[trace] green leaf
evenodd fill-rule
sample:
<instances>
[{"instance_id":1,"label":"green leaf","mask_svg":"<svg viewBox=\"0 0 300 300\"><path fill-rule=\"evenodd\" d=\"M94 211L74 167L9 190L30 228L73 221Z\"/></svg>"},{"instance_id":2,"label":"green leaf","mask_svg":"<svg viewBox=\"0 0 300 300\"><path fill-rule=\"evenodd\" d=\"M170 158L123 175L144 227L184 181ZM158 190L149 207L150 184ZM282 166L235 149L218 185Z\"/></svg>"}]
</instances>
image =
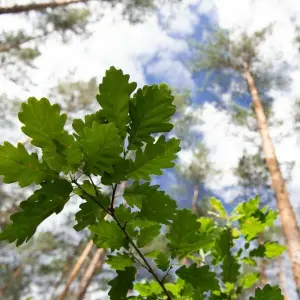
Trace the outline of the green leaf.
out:
<instances>
[{"instance_id":1,"label":"green leaf","mask_svg":"<svg viewBox=\"0 0 300 300\"><path fill-rule=\"evenodd\" d=\"M11 216L13 223L5 227L5 228L0 234L0 240L7 240L11 242L17 241L17 246L29 240L35 232L39 224L40 224L47 218L54 213L59 214L69 199L69 196L72 190L72 186L68 181L61 179L55 179L53 182L44 184L42 185L41 189L35 191L34 194L25 201L21 202L20 207L22 211L16 213Z\"/></svg>"},{"instance_id":2,"label":"green leaf","mask_svg":"<svg viewBox=\"0 0 300 300\"><path fill-rule=\"evenodd\" d=\"M129 290L132 290L133 286L133 282L135 278L136 274L136 269L133 267L126 267L125 270L119 270L117 271L117 275L114 279L107 283L111 286L111 288L108 294L109 294L111 300L123 300L127 299L127 295Z\"/></svg>"},{"instance_id":3,"label":"green leaf","mask_svg":"<svg viewBox=\"0 0 300 300\"><path fill-rule=\"evenodd\" d=\"M160 253L155 260L156 263L158 268L165 272L166 271L167 271L170 265L169 258L166 254L162 253Z\"/></svg>"},{"instance_id":4,"label":"green leaf","mask_svg":"<svg viewBox=\"0 0 300 300\"><path fill-rule=\"evenodd\" d=\"M20 121L24 124L22 131L28 136L32 138L31 144L41 148L43 151L43 158L50 168L59 172L63 170L66 173L75 168L80 164L82 157L81 152L77 144L74 140L74 137L68 134L64 127L67 116L64 114L60 115L60 109L57 104L51 105L48 99L42 98L40 101L32 97L28 99L28 103L22 103L22 112L20 112L18 116Z\"/></svg>"},{"instance_id":5,"label":"green leaf","mask_svg":"<svg viewBox=\"0 0 300 300\"><path fill-rule=\"evenodd\" d=\"M218 280L216 279L216 275L215 273L210 271L208 266L204 266L197 268L197 264L192 264L192 265L188 267L184 266L180 267L176 272L177 275L182 279L191 284L194 288L200 290L198 291L205 292L211 290L217 290L219 287Z\"/></svg>"},{"instance_id":6,"label":"green leaf","mask_svg":"<svg viewBox=\"0 0 300 300\"><path fill-rule=\"evenodd\" d=\"M153 295L159 295L162 293L162 289L160 285L155 281L150 281L152 282L139 283L135 283L134 285L134 289L143 297L147 297Z\"/></svg>"},{"instance_id":7,"label":"green leaf","mask_svg":"<svg viewBox=\"0 0 300 300\"><path fill-rule=\"evenodd\" d=\"M168 224L169 220L173 220L176 214L177 204L175 200L171 199L169 195L165 194L165 191L158 191L159 185L151 186L147 182L142 185L144 188L144 193L145 199L144 197L141 210L137 215L142 219L157 222L164 224Z\"/></svg>"},{"instance_id":8,"label":"green leaf","mask_svg":"<svg viewBox=\"0 0 300 300\"><path fill-rule=\"evenodd\" d=\"M171 168L174 166L174 161L177 157L176 153L180 151L180 140L173 138L167 141L166 141L164 136L160 136L156 143L152 144L152 143L147 144L144 152L140 149L137 151L135 161L129 160L129 168L126 172L126 177L136 180L150 180L150 175L162 175L162 169Z\"/></svg>"},{"instance_id":9,"label":"green leaf","mask_svg":"<svg viewBox=\"0 0 300 300\"><path fill-rule=\"evenodd\" d=\"M166 289L174 295L174 296L179 298L180 300L180 293L183 289L185 284L185 282L179 278L180 279L177 279L176 283L166 283L165 285Z\"/></svg>"},{"instance_id":10,"label":"green leaf","mask_svg":"<svg viewBox=\"0 0 300 300\"><path fill-rule=\"evenodd\" d=\"M140 248L144 247L151 242L154 238L160 234L160 230L161 226L158 224L154 224L149 226L141 228L139 234L137 238L137 244Z\"/></svg>"},{"instance_id":11,"label":"green leaf","mask_svg":"<svg viewBox=\"0 0 300 300\"><path fill-rule=\"evenodd\" d=\"M252 216L259 208L259 203L260 199L259 196L254 197L256 198L252 198L250 199L246 202L241 203L234 209L233 214L234 215L235 213L244 215L245 216Z\"/></svg>"},{"instance_id":12,"label":"green leaf","mask_svg":"<svg viewBox=\"0 0 300 300\"><path fill-rule=\"evenodd\" d=\"M243 289L247 289L252 287L259 279L259 273L255 273L251 272L253 273L248 273L244 275L239 279L238 283Z\"/></svg>"},{"instance_id":13,"label":"green leaf","mask_svg":"<svg viewBox=\"0 0 300 300\"><path fill-rule=\"evenodd\" d=\"M270 286L268 283L263 289L259 288L258 287L255 291L255 296L250 298L249 300L263 300L267 299L278 300L284 300L284 298L279 287L277 285L275 286Z\"/></svg>"},{"instance_id":14,"label":"green leaf","mask_svg":"<svg viewBox=\"0 0 300 300\"><path fill-rule=\"evenodd\" d=\"M145 257L154 258L156 258L160 253L160 251L158 250L152 250L152 251L145 253L144 254Z\"/></svg>"},{"instance_id":15,"label":"green leaf","mask_svg":"<svg viewBox=\"0 0 300 300\"><path fill-rule=\"evenodd\" d=\"M137 88L137 84L134 82L129 83L129 75L124 75L122 71L112 67L108 70L107 70L102 82L99 86L100 95L97 95L97 100L101 106L103 110L103 114L108 122L114 123L119 130L120 136L124 139L126 135L126 127L129 121L129 102L131 93Z\"/></svg>"},{"instance_id":16,"label":"green leaf","mask_svg":"<svg viewBox=\"0 0 300 300\"><path fill-rule=\"evenodd\" d=\"M139 218L146 220L167 224L174 218L176 211L177 206L176 202L172 199L164 192L158 190L159 186L158 185L152 186L147 182L141 185L140 186L137 182L125 189L124 196L125 199L130 206L136 206L142 210L138 214Z\"/></svg>"},{"instance_id":17,"label":"green leaf","mask_svg":"<svg viewBox=\"0 0 300 300\"><path fill-rule=\"evenodd\" d=\"M113 269L118 270L125 270L126 267L129 267L133 265L134 261L127 255L129 254L118 254L114 256L113 255L109 255L106 261L106 263L110 265Z\"/></svg>"},{"instance_id":18,"label":"green leaf","mask_svg":"<svg viewBox=\"0 0 300 300\"><path fill-rule=\"evenodd\" d=\"M225 255L222 266L222 276L223 282L235 283L236 282L239 275L240 264L237 261L231 254L226 256Z\"/></svg>"},{"instance_id":19,"label":"green leaf","mask_svg":"<svg viewBox=\"0 0 300 300\"><path fill-rule=\"evenodd\" d=\"M100 110L93 114L85 115L85 119L84 121L81 119L74 119L72 125L74 130L80 135L83 133L83 129L86 127L88 128L92 128L93 122L95 122L99 124L106 124L107 122L104 117L103 115L103 111L101 110Z\"/></svg>"},{"instance_id":20,"label":"green leaf","mask_svg":"<svg viewBox=\"0 0 300 300\"><path fill-rule=\"evenodd\" d=\"M85 164L85 168L86 172L97 175L101 175L104 171L109 173L113 173L113 164L117 162L122 151L121 141L117 129L113 123L105 124L99 124L94 122L91 128L85 127L82 134L80 136L80 143L84 154Z\"/></svg>"},{"instance_id":21,"label":"green leaf","mask_svg":"<svg viewBox=\"0 0 300 300\"><path fill-rule=\"evenodd\" d=\"M132 219L134 215L133 213L132 215L130 208L125 207L122 203L121 205L115 208L115 214L122 226L123 226L127 223L129 223Z\"/></svg>"},{"instance_id":22,"label":"green leaf","mask_svg":"<svg viewBox=\"0 0 300 300\"><path fill-rule=\"evenodd\" d=\"M97 188L97 194L94 186L86 179L78 188L74 189L74 193L78 195L82 198L86 200L86 202L80 205L80 211L77 212L75 216L77 223L73 228L78 231L82 230L88 226L94 224L98 220L104 218L106 214L104 210L98 205L94 201L95 200L104 207L108 207L110 203L110 200L108 196L102 194ZM92 197L95 199L93 201Z\"/></svg>"},{"instance_id":23,"label":"green leaf","mask_svg":"<svg viewBox=\"0 0 300 300\"><path fill-rule=\"evenodd\" d=\"M215 243L213 248L212 253L214 259L214 263L217 264L222 261L226 257L230 255L231 255L230 250L233 246L233 242L231 229L228 227L224 227L219 233L215 240Z\"/></svg>"},{"instance_id":24,"label":"green leaf","mask_svg":"<svg viewBox=\"0 0 300 300\"><path fill-rule=\"evenodd\" d=\"M225 219L227 218L227 214L225 209L221 201L215 198L216 197L211 197L210 199L210 203L213 209L218 212L220 217Z\"/></svg>"},{"instance_id":25,"label":"green leaf","mask_svg":"<svg viewBox=\"0 0 300 300\"><path fill-rule=\"evenodd\" d=\"M249 257L246 257L242 259L242 262L245 264L253 266L257 266L257 264L255 260Z\"/></svg>"},{"instance_id":26,"label":"green leaf","mask_svg":"<svg viewBox=\"0 0 300 300\"><path fill-rule=\"evenodd\" d=\"M0 175L4 175L3 182L6 183L19 182L20 186L23 187L27 186L33 183L39 184L46 180L53 180L58 175L53 171L44 163L40 162L36 153L30 154L27 152L23 144L19 143L17 147L15 147L8 142L4 142L4 144L0 146Z\"/></svg>"},{"instance_id":27,"label":"green leaf","mask_svg":"<svg viewBox=\"0 0 300 300\"><path fill-rule=\"evenodd\" d=\"M214 233L216 231L216 227L214 223L214 220L210 218L206 217L202 217L198 219L198 221L201 225L200 230L201 233Z\"/></svg>"},{"instance_id":28,"label":"green leaf","mask_svg":"<svg viewBox=\"0 0 300 300\"><path fill-rule=\"evenodd\" d=\"M265 243L258 246L257 248L250 251L250 256L261 257L273 258L281 255L286 249L286 247L282 245L280 245L276 242L265 242Z\"/></svg>"},{"instance_id":29,"label":"green leaf","mask_svg":"<svg viewBox=\"0 0 300 300\"><path fill-rule=\"evenodd\" d=\"M278 216L278 212L270 210L265 214L265 219L264 221L265 225L269 227L273 225L276 220Z\"/></svg>"},{"instance_id":30,"label":"green leaf","mask_svg":"<svg viewBox=\"0 0 300 300\"><path fill-rule=\"evenodd\" d=\"M113 250L117 249L117 250L123 247L126 248L128 247L128 241L123 233L118 226L114 221L109 222L102 219L97 223L93 225L92 225L88 228L96 235L93 240L98 248L105 248L105 249L109 248Z\"/></svg>"},{"instance_id":31,"label":"green leaf","mask_svg":"<svg viewBox=\"0 0 300 300\"><path fill-rule=\"evenodd\" d=\"M80 231L89 226L90 225L94 224L97 220L104 218L106 214L105 211L100 208L96 203L90 200L80 205L80 211L77 212L75 216L77 223L74 227L75 231ZM105 206L109 205L109 198L106 196L100 194L97 196L97 200Z\"/></svg>"},{"instance_id":32,"label":"green leaf","mask_svg":"<svg viewBox=\"0 0 300 300\"><path fill-rule=\"evenodd\" d=\"M172 254L172 258L177 256L181 258L185 256L202 248L206 249L212 246L213 240L211 236L204 233L200 233L200 224L197 220L197 217L189 210L187 209L177 210L176 218L172 221L174 222L170 225L170 230L167 236L169 241L168 245L169 249Z\"/></svg>"},{"instance_id":33,"label":"green leaf","mask_svg":"<svg viewBox=\"0 0 300 300\"><path fill-rule=\"evenodd\" d=\"M148 143L154 141L150 134L156 133L169 132L174 126L169 122L176 109L175 105L172 103L174 98L171 94L171 92L167 85L162 84L160 85L145 86L143 89L139 89L134 96L134 100L130 102L130 111L129 109L131 120L129 134L130 134L129 141L129 149L137 149L142 146L142 142L146 142Z\"/></svg>"},{"instance_id":34,"label":"green leaf","mask_svg":"<svg viewBox=\"0 0 300 300\"><path fill-rule=\"evenodd\" d=\"M147 189L149 189L149 183L148 185L142 184L144 185L140 185L138 181L136 182L135 182L130 186L126 187L124 192L123 196L129 206L133 207L135 206L140 209L142 208L142 204L144 199L146 198L146 194L148 193ZM155 188L153 187L152 187L153 189Z\"/></svg>"},{"instance_id":35,"label":"green leaf","mask_svg":"<svg viewBox=\"0 0 300 300\"><path fill-rule=\"evenodd\" d=\"M265 224L264 224L258 219L254 217L248 217L250 218L246 218L244 222L240 224L241 229L241 233L245 236L248 241L250 241L258 235L258 234L263 232L265 228Z\"/></svg>"}]
</instances>

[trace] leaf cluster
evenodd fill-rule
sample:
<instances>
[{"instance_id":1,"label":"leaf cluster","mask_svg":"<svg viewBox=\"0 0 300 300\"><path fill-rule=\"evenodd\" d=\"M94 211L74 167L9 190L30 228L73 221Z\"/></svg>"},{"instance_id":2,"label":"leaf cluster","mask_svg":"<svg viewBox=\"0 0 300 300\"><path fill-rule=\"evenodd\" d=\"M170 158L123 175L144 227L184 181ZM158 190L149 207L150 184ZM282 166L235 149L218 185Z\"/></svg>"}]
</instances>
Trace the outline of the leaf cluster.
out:
<instances>
[{"instance_id":1,"label":"leaf cluster","mask_svg":"<svg viewBox=\"0 0 300 300\"><path fill-rule=\"evenodd\" d=\"M0 173L6 183L18 182L21 187L36 184L36 191L19 206L21 210L11 216L11 222L0 234L0 240L16 241L17 246L29 240L43 221L54 213L59 214L74 193L84 201L75 216L77 223L74 227L77 231L89 228L96 247L110 250L107 262L116 272L117 276L109 282L110 288L109 295L111 300L130 299L204 299L235 299L242 289L251 287L257 279L255 275L246 278L238 276L242 261L254 261L255 257L273 257L281 254L284 248L273 242L267 242L246 254L249 244L276 219L277 214L271 210L258 208L259 199L255 198L239 205L230 217L218 199L210 199L215 214L227 226L220 226L211 218L198 218L189 209L178 209L176 202L156 185L150 183L152 175L161 175L163 169L172 168L180 148L180 141L175 138L168 139L162 134L170 131L173 126L170 121L175 109L171 92L166 84L146 86L135 91L137 84L129 81L129 76L112 66L106 73L99 87L99 93L96 98L100 106L99 110L81 119L73 120L73 133L68 132L65 128L67 116L60 113L60 107L45 98L39 100L32 97L22 104L22 110L18 116L23 125L22 130L31 140L31 144L37 148L37 152L29 153L21 143L16 147L6 141L0 148ZM147 251L147 247L153 240L161 235L165 236L167 243L164 252L156 250ZM278 288L267 287L257 291L254 299L260 299L261 295L274 294L273 299L282 299ZM125 189L123 196L126 203L118 201L116 193L119 182L133 180L132 184ZM152 282L135 282L139 267L145 268L152 277ZM101 188L104 184L111 187L111 197L107 196ZM190 262L186 265L179 267L179 261L186 256ZM238 245L238 240L243 238L246 242L244 248ZM211 255L211 264L204 259L207 255ZM131 294L131 289L139 293L136 297ZM216 268L222 268L221 274L217 273ZM171 276L172 280L166 281Z\"/></svg>"}]
</instances>

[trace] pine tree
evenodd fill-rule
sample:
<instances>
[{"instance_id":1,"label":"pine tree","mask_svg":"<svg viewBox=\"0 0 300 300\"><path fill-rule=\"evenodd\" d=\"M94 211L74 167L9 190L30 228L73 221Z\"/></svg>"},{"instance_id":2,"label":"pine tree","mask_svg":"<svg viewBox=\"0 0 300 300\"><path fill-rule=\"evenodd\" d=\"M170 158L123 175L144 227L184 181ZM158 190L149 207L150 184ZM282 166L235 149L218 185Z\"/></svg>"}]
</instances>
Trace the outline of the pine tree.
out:
<instances>
[{"instance_id":1,"label":"pine tree","mask_svg":"<svg viewBox=\"0 0 300 300\"><path fill-rule=\"evenodd\" d=\"M228 33L222 30L217 31L205 45L201 45L196 48L196 55L193 61L194 71L221 71L220 74L228 76L238 84L238 91L250 96L255 113L257 124L257 130L260 134L264 156L272 181L272 186L274 190L282 224L284 234L288 247L290 259L292 263L293 273L296 284L298 294L300 295L300 263L298 257L300 254L300 232L297 223L295 214L291 205L289 196L279 163L276 155L274 145L270 136L267 119L261 96L272 87L278 88L284 86L288 78L281 72L269 63L262 60L259 54L259 48L264 42L271 30L270 26L251 34L242 32L237 39Z\"/></svg>"}]
</instances>

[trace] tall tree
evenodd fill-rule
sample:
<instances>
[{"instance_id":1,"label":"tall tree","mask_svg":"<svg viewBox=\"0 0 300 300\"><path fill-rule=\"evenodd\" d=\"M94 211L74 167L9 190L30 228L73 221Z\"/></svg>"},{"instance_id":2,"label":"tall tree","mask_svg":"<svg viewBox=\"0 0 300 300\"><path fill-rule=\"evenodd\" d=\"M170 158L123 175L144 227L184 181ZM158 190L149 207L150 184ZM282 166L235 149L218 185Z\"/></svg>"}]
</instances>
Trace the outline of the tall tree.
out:
<instances>
[{"instance_id":1,"label":"tall tree","mask_svg":"<svg viewBox=\"0 0 300 300\"><path fill-rule=\"evenodd\" d=\"M276 71L275 67L261 59L259 51L264 42L271 30L270 26L260 31L255 32L251 34L244 32L239 35L239 38L235 38L223 30L219 30L208 40L206 44L197 47L196 55L193 63L195 71L216 71L220 70L231 76L236 82L240 83L239 88L250 95L255 114L257 123L257 130L260 134L264 156L271 178L273 188L275 193L283 230L287 243L298 295L300 296L300 233L295 214L292 207L286 185L275 151L274 145L270 136L267 119L262 101L261 96L272 87L281 85L286 83L286 79L281 72Z\"/></svg>"}]
</instances>

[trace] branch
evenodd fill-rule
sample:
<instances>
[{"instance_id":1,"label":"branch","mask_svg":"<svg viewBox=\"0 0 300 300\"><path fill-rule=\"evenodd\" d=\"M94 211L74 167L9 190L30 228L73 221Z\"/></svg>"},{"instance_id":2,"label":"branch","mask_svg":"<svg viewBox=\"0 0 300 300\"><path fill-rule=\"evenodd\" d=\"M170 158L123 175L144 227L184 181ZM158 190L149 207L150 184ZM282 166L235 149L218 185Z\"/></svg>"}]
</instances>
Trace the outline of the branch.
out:
<instances>
[{"instance_id":1,"label":"branch","mask_svg":"<svg viewBox=\"0 0 300 300\"><path fill-rule=\"evenodd\" d=\"M122 225L114 214L113 212L112 215L111 215L115 221L126 237L131 245L135 250L143 261L144 263L147 267L148 272L152 275L159 284L166 295L167 296L167 300L172 300L172 299L169 293L164 285L163 281L160 280L157 275L152 268L142 253L139 249L135 244L129 235L126 230Z\"/></svg>"},{"instance_id":2,"label":"branch","mask_svg":"<svg viewBox=\"0 0 300 300\"><path fill-rule=\"evenodd\" d=\"M108 210L99 203L93 196L89 194L81 188L81 186L75 181L77 180L73 180L73 184L74 182L84 193L89 198L102 209L109 215L112 217L124 234L128 240L130 244L135 250L138 254L144 263L147 268L146 268L148 271L155 279L158 282L166 296L167 296L167 300L172 300L172 299L164 284L158 277L142 253L139 249L135 244L128 233L127 232L125 226L123 226L115 215L113 210ZM117 183L113 188L112 200L111 203L113 203L113 199L114 199L116 195Z\"/></svg>"},{"instance_id":3,"label":"branch","mask_svg":"<svg viewBox=\"0 0 300 300\"><path fill-rule=\"evenodd\" d=\"M28 37L23 39L23 40L11 42L4 43L0 43L0 53L7 52L11 50L12 49L20 49L20 46L29 42L35 40L49 36L49 35L54 33L54 31L50 32L46 32L40 35ZM1 8L0 6L0 10L1 12Z\"/></svg>"},{"instance_id":4,"label":"branch","mask_svg":"<svg viewBox=\"0 0 300 300\"><path fill-rule=\"evenodd\" d=\"M91 0L54 0L56 1L37 3L33 3L20 5L0 6L0 15L3 14L14 14L32 11L39 11L44 10L48 8L52 8L61 7L67 6L71 4L82 3L86 3Z\"/></svg>"}]
</instances>

